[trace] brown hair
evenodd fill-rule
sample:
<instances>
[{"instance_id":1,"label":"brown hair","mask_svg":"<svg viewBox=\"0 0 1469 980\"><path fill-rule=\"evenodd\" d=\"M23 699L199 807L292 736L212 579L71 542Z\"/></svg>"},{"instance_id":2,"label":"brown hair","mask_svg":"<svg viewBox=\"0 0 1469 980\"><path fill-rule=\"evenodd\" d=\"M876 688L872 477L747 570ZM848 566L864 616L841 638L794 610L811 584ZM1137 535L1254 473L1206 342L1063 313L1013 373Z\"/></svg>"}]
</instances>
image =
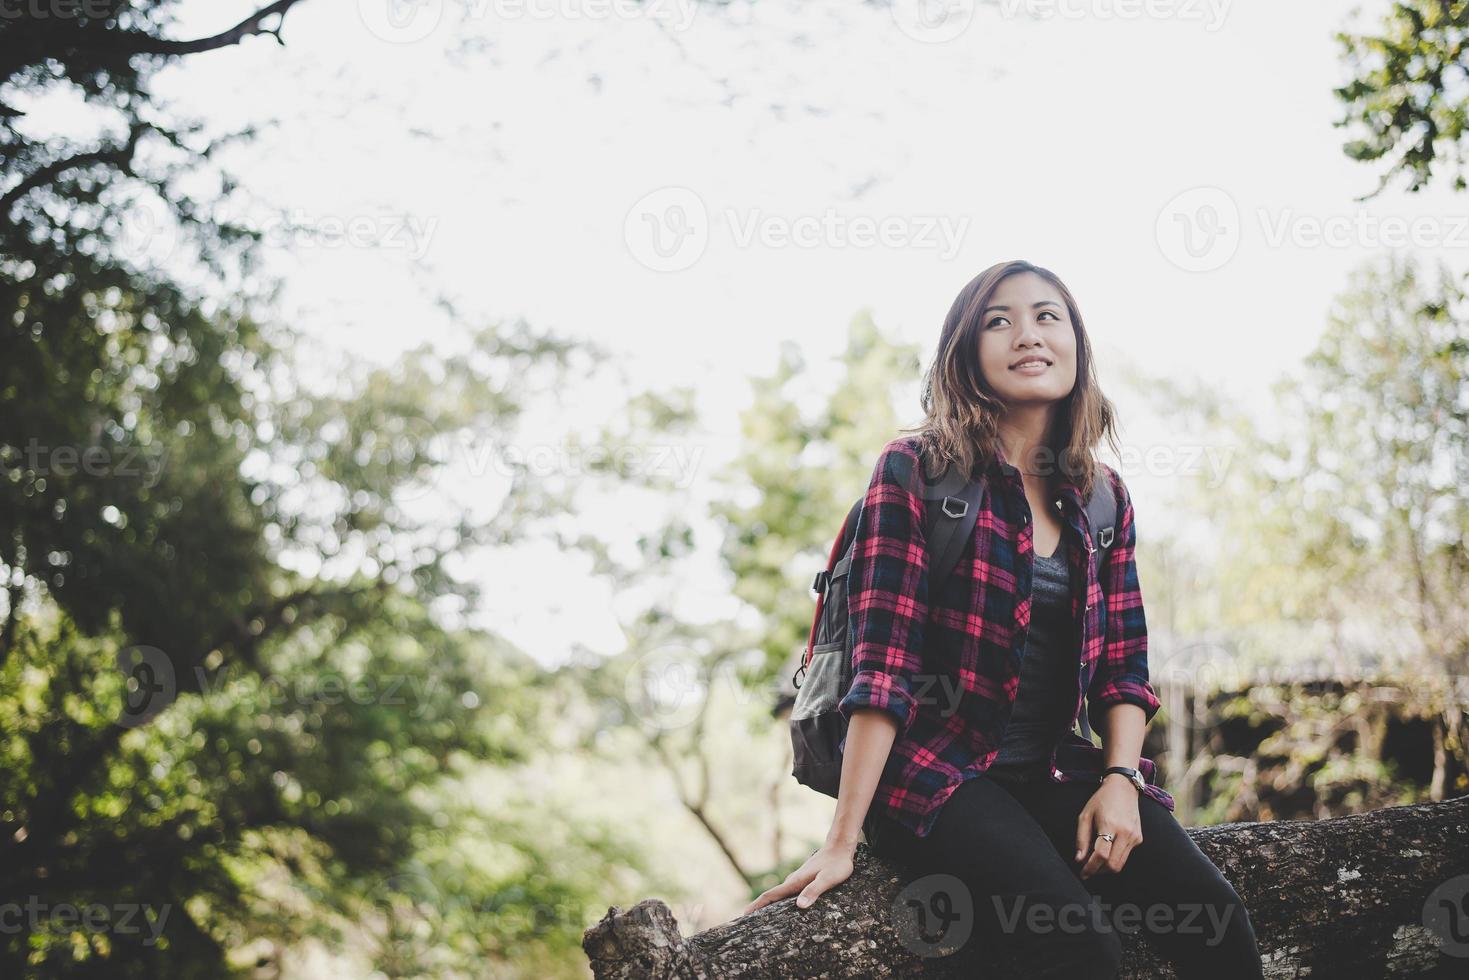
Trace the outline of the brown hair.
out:
<instances>
[{"instance_id":1,"label":"brown hair","mask_svg":"<svg viewBox=\"0 0 1469 980\"><path fill-rule=\"evenodd\" d=\"M924 377L921 403L926 416L921 425L903 430L917 433L928 472L936 478L950 462L962 472L976 477L996 456L999 423L1007 407L983 377L978 356L982 314L1000 282L1015 273L1032 272L1054 285L1064 299L1076 336L1077 378L1071 394L1067 397L1054 425L1049 448L1060 472L1074 479L1086 500L1100 471L1093 449L1105 435L1114 452L1118 452L1114 407L1101 391L1095 373L1090 342L1073 295L1053 272L1020 259L996 264L975 276L959 293L946 316L934 359Z\"/></svg>"}]
</instances>

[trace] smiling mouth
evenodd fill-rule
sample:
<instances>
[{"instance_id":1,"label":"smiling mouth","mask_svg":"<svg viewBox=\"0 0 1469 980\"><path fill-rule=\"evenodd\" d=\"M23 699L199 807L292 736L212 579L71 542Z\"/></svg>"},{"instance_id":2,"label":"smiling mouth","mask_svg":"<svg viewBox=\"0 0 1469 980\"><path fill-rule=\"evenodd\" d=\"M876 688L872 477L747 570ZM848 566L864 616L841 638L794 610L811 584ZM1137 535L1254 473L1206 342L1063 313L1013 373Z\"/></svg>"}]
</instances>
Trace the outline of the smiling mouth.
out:
<instances>
[{"instance_id":1,"label":"smiling mouth","mask_svg":"<svg viewBox=\"0 0 1469 980\"><path fill-rule=\"evenodd\" d=\"M1046 369L1051 366L1050 362L1042 360L1031 360L1017 365L1011 366L1009 370L1033 373L1037 373Z\"/></svg>"}]
</instances>

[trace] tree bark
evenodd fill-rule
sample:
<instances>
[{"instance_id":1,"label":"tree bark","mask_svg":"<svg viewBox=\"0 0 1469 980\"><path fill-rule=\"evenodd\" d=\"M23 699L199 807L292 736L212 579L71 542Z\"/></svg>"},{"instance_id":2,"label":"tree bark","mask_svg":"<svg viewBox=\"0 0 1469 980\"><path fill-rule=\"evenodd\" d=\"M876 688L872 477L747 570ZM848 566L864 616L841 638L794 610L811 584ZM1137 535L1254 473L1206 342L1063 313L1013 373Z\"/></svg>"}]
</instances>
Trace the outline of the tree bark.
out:
<instances>
[{"instance_id":1,"label":"tree bark","mask_svg":"<svg viewBox=\"0 0 1469 980\"><path fill-rule=\"evenodd\" d=\"M1469 798L1396 807L1325 820L1242 823L1191 829L1187 832L1238 890L1254 924L1267 979L1314 977L1320 980L1378 980L1403 977L1455 977L1469 975ZM854 875L802 911L790 897L685 939L667 905L647 898L626 911L615 906L583 936L596 980L667 980L689 978L823 977L828 978L956 977L974 974L959 956L921 956L904 945L895 929L894 900L915 873L879 858L859 843ZM1124 980L1173 978L1176 974L1157 957L1142 934L1124 934ZM1001 980L1025 975L1011 964L998 963L985 975ZM1428 925L1427 911L1458 917Z\"/></svg>"}]
</instances>

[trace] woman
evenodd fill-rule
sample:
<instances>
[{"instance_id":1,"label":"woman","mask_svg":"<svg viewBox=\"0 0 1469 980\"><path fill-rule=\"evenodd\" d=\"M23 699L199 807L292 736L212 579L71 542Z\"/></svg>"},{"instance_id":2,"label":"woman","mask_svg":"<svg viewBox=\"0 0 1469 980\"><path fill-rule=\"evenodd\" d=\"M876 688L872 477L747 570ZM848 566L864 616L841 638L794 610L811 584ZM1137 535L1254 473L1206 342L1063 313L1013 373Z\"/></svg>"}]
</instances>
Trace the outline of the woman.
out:
<instances>
[{"instance_id":1,"label":"woman","mask_svg":"<svg viewBox=\"0 0 1469 980\"><path fill-rule=\"evenodd\" d=\"M856 677L840 708L849 721L837 808L826 842L796 872L746 906L745 913L796 893L802 909L850 876L860 830L879 853L929 873L904 893L916 893L923 952L964 948L982 968L1005 954L1022 957L1029 976L1113 978L1121 967L1120 931L1143 930L1184 980L1261 978L1262 969L1253 929L1239 895L1172 817L1172 797L1151 782L1152 762L1140 757L1145 728L1160 705L1148 678L1146 628L1134 557L1136 536L1131 498L1118 473L1094 460L1093 449L1104 435L1117 449L1112 407L1097 386L1087 334L1072 294L1053 273L1021 260L988 268L964 287L949 312L923 392L924 424L883 448L858 519L848 591ZM925 506L946 463L985 478L978 523L951 577L930 597L923 526ZM1097 480L1108 480L1117 503L1116 539L1098 567L1085 507ZM1084 695L1101 750L1072 734ZM1101 760L1090 770L1056 764L1088 751Z\"/></svg>"}]
</instances>

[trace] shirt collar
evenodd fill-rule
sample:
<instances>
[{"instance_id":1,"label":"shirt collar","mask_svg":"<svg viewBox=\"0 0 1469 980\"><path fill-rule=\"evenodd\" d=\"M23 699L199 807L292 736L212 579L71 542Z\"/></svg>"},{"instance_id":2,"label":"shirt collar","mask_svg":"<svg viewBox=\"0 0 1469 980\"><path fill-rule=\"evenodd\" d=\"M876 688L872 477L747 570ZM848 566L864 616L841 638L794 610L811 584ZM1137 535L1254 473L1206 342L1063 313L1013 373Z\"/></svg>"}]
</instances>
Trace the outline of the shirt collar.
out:
<instances>
[{"instance_id":1,"label":"shirt collar","mask_svg":"<svg viewBox=\"0 0 1469 980\"><path fill-rule=\"evenodd\" d=\"M1005 456L1003 449L997 442L995 446L995 457L990 461L989 469L1008 479L1018 486L1022 485L1020 471ZM1062 471L1058 485L1058 495L1064 498L1069 497L1078 505L1081 501L1080 488L1074 476Z\"/></svg>"}]
</instances>

